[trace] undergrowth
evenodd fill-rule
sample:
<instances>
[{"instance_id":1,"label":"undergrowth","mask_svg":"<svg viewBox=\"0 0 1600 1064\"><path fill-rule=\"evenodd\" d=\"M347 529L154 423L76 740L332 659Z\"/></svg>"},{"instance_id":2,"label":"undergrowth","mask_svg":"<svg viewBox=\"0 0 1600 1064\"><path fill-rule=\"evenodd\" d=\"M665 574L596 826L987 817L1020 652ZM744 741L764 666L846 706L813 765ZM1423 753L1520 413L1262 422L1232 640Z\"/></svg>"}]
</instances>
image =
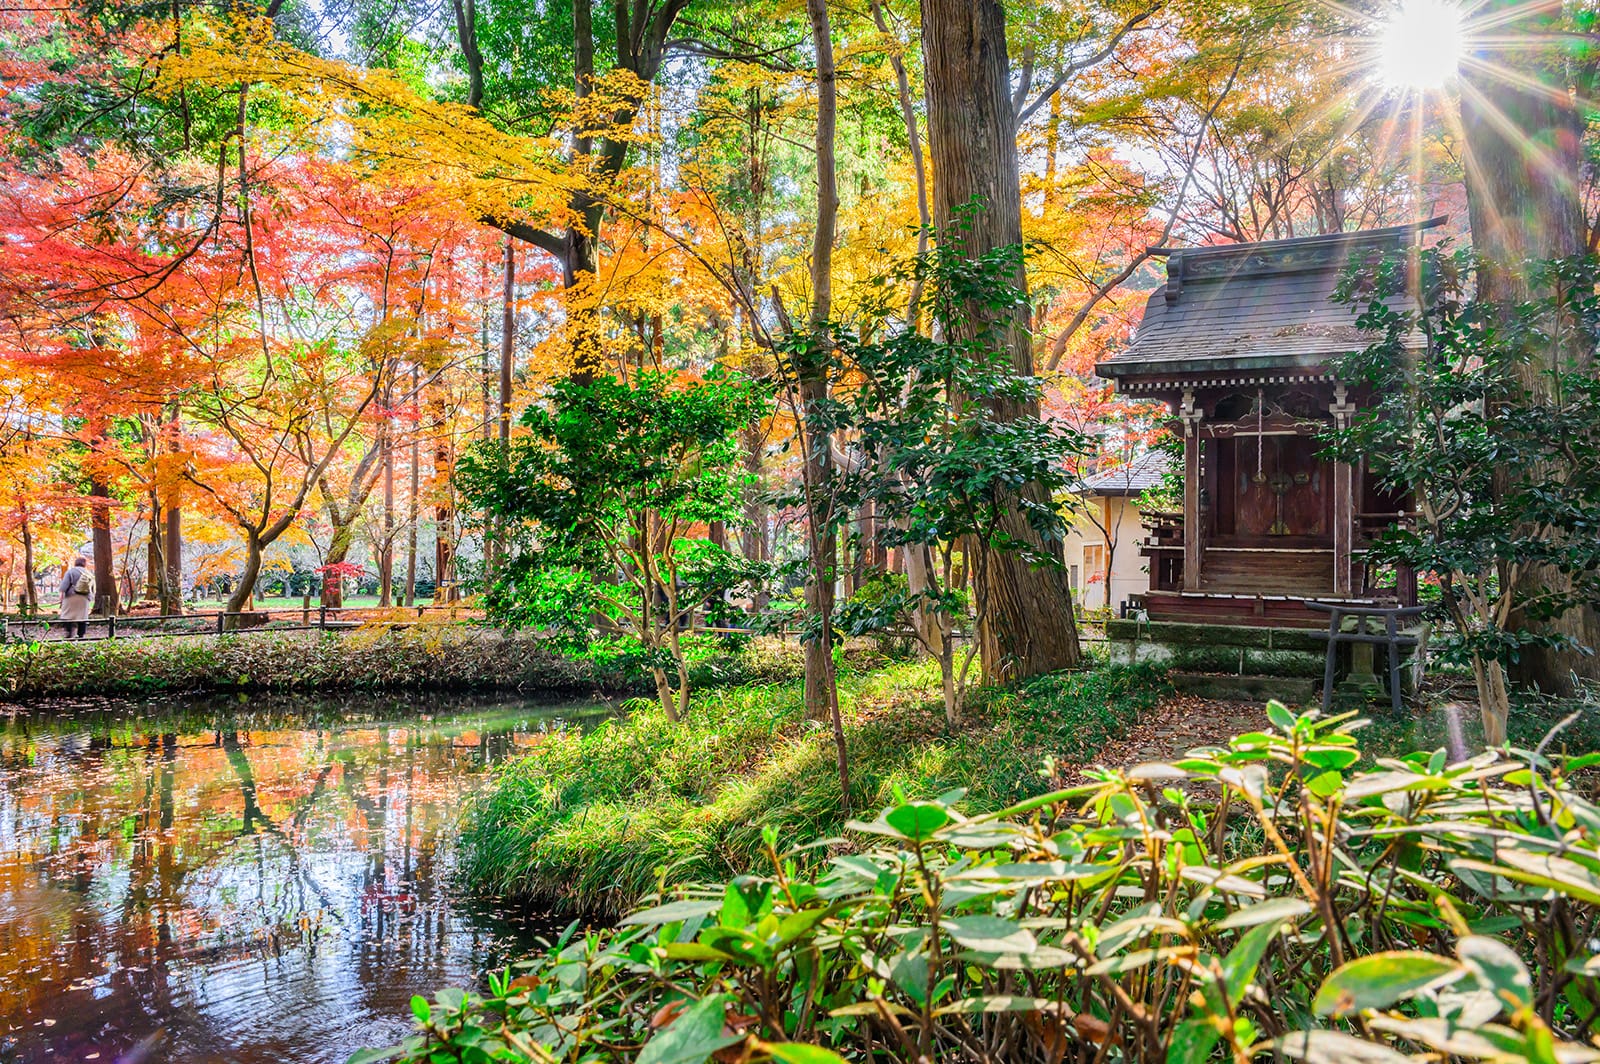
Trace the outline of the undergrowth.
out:
<instances>
[{"instance_id":1,"label":"undergrowth","mask_svg":"<svg viewBox=\"0 0 1600 1064\"><path fill-rule=\"evenodd\" d=\"M664 885L720 879L749 869L758 862L765 828L803 844L836 836L843 827L830 735L821 723L806 719L799 682L708 690L697 696L686 719L676 725L642 701L626 719L612 720L585 734L554 735L536 754L514 764L476 801L466 823L464 875L476 889L561 911L613 916ZM841 699L850 753L853 810L873 809L895 800L895 793L926 798L966 787L968 809L993 809L1049 789L1057 773L1041 771L1045 761L1084 763L1168 691L1159 673L1147 667L1107 667L1043 677L1020 688L979 692L958 729L946 725L938 697L938 670L929 663L899 664L868 673L848 669L841 675Z\"/></svg>"},{"instance_id":2,"label":"undergrowth","mask_svg":"<svg viewBox=\"0 0 1600 1064\"><path fill-rule=\"evenodd\" d=\"M163 692L330 690L513 690L634 694L652 689L641 654L626 646L599 643L586 655L564 656L535 635L442 625L421 625L405 629L372 627L341 633L278 635L257 633L189 638L108 640L83 643L13 643L0 647L0 690L12 698L135 695ZM775 640L757 640L746 646L728 647L711 638L698 638L691 650L692 678L699 685L778 681L800 675L801 649Z\"/></svg>"},{"instance_id":3,"label":"undergrowth","mask_svg":"<svg viewBox=\"0 0 1600 1064\"><path fill-rule=\"evenodd\" d=\"M1364 709L1373 722L1363 737L1363 746L1373 757L1396 756L1415 749L1447 749L1452 757L1464 757L1484 748L1484 729L1469 680L1447 671L1432 677L1420 696L1397 715L1381 704ZM1552 696L1526 689L1512 689L1511 710L1505 727L1510 744L1530 750L1541 745L1551 754L1583 754L1600 749L1600 686L1586 682L1571 696Z\"/></svg>"}]
</instances>

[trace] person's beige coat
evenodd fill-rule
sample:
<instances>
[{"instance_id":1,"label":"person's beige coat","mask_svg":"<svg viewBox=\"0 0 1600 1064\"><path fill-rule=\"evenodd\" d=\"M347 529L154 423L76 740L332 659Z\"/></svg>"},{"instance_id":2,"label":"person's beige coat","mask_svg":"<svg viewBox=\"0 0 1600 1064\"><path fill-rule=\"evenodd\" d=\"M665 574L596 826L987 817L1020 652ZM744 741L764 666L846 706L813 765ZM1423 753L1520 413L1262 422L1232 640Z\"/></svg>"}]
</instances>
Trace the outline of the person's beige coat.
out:
<instances>
[{"instance_id":1,"label":"person's beige coat","mask_svg":"<svg viewBox=\"0 0 1600 1064\"><path fill-rule=\"evenodd\" d=\"M63 621L82 621L89 617L92 605L90 597L76 593L77 577L86 570L75 566L67 571L60 584L61 600L59 611L59 619Z\"/></svg>"}]
</instances>

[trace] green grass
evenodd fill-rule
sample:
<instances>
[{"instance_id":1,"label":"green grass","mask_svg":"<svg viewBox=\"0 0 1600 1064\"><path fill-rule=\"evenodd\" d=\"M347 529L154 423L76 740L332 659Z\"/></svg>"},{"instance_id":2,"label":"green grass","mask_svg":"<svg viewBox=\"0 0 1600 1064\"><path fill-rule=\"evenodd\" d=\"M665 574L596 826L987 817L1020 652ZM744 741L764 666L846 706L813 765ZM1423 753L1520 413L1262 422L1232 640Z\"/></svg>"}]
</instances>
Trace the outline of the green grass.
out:
<instances>
[{"instance_id":1,"label":"green grass","mask_svg":"<svg viewBox=\"0 0 1600 1064\"><path fill-rule=\"evenodd\" d=\"M1361 733L1363 749L1372 757L1400 756L1411 751L1445 749L1454 755L1475 753L1483 748L1483 729L1471 677L1443 674L1414 706L1408 706L1397 716L1385 705L1373 705L1362 712L1372 723ZM1509 743L1523 749L1534 749L1570 716L1574 718L1552 736L1546 750L1552 753L1582 754L1600 750L1600 689L1587 688L1574 698L1547 697L1528 690L1513 690L1507 729ZM1457 681L1446 690L1439 689L1445 677Z\"/></svg>"},{"instance_id":2,"label":"green grass","mask_svg":"<svg viewBox=\"0 0 1600 1064\"><path fill-rule=\"evenodd\" d=\"M774 827L783 839L804 843L832 837L843 829L831 733L825 723L806 719L799 682L709 690L697 696L688 719L675 725L649 704L583 735L554 735L538 752L510 766L472 808L466 825L464 875L476 889L564 912L616 914L663 884L721 880L760 865L762 828ZM968 810L992 809L1051 787L1057 780L1041 770L1047 758L1084 763L1168 691L1163 678L1149 668L1108 667L1042 678L1018 689L981 692L958 729L946 726L938 700L936 668L922 663L889 665L870 672L847 671L841 680L855 812L870 815L893 800L896 789L914 798L966 787Z\"/></svg>"}]
</instances>

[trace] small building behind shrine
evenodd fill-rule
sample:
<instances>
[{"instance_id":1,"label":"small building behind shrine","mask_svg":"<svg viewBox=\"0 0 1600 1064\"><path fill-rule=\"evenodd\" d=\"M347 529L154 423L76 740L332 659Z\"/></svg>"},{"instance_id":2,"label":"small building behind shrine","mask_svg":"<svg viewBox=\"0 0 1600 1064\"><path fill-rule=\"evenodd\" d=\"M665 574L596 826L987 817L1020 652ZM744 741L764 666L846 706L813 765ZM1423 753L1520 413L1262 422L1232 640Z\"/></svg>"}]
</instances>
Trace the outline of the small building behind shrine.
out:
<instances>
[{"instance_id":1,"label":"small building behind shrine","mask_svg":"<svg viewBox=\"0 0 1600 1064\"><path fill-rule=\"evenodd\" d=\"M1142 507L1143 497L1160 484L1169 462L1166 453L1152 449L1124 463L1086 475L1074 491L1078 502L1071 515L1063 549L1068 573L1079 607L1091 611L1109 611L1115 616L1126 612L1126 606L1143 595L1148 589L1147 560L1144 556L1145 541L1151 531Z\"/></svg>"},{"instance_id":2,"label":"small building behind shrine","mask_svg":"<svg viewBox=\"0 0 1600 1064\"><path fill-rule=\"evenodd\" d=\"M1123 396L1167 403L1183 443L1182 512L1146 515L1152 530L1141 548L1148 561L1149 584L1134 601L1150 624L1138 630L1168 645L1224 646L1238 673L1251 673L1250 654L1225 642L1226 629L1283 629L1278 648L1265 632L1239 636L1258 650L1305 648L1308 660L1291 663L1281 655L1255 654L1257 672L1322 674L1321 644L1306 629L1326 626L1328 615L1308 609L1305 600L1411 604L1416 599L1413 574L1380 571L1363 558L1372 533L1403 517L1408 501L1383 492L1362 464L1328 461L1319 437L1329 426L1346 424L1365 400L1359 388L1339 379L1334 367L1342 357L1365 349L1376 337L1356 326L1357 308L1337 301L1335 289L1353 260L1402 251L1443 218L1406 226L1250 244L1158 250L1166 259L1167 280L1150 296L1142 322L1127 349L1096 367Z\"/></svg>"}]
</instances>

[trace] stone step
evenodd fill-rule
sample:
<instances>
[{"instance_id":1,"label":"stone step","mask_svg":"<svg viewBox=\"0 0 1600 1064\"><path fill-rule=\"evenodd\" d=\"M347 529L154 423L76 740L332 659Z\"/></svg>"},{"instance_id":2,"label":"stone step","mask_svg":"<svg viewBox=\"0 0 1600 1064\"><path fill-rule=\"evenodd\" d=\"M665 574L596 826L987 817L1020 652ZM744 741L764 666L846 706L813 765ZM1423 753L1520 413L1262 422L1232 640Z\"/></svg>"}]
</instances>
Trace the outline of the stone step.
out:
<instances>
[{"instance_id":1,"label":"stone step","mask_svg":"<svg viewBox=\"0 0 1600 1064\"><path fill-rule=\"evenodd\" d=\"M1215 700L1264 703L1274 699L1293 707L1312 706L1317 705L1318 681L1305 677L1294 677L1208 673L1177 671L1170 674L1170 679L1175 688L1182 693Z\"/></svg>"}]
</instances>

